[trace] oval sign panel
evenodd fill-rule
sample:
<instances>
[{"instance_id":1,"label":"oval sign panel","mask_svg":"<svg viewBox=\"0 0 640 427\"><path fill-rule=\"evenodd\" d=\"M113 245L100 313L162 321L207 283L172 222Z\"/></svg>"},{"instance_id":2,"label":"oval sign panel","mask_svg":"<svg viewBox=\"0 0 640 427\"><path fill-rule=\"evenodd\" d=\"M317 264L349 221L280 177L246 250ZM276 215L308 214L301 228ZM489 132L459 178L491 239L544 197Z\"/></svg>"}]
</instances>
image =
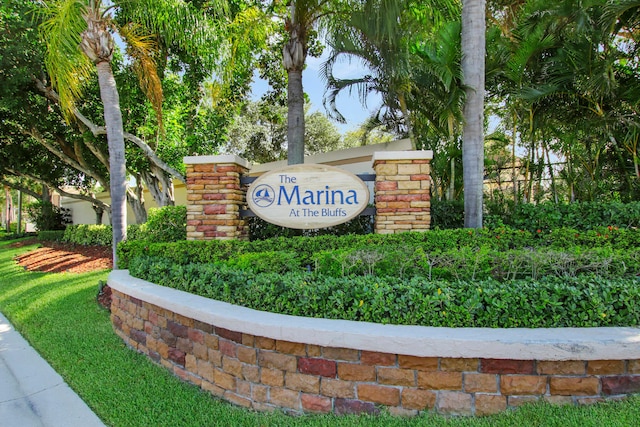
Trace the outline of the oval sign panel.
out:
<instances>
[{"instance_id":1,"label":"oval sign panel","mask_svg":"<svg viewBox=\"0 0 640 427\"><path fill-rule=\"evenodd\" d=\"M369 190L366 184L352 173L335 167L315 164L299 164L268 172L261 176L252 183L247 194L247 202L250 209L258 216L268 222L285 227L300 229L312 229L328 227L345 222L359 215L366 207L369 201Z\"/></svg>"}]
</instances>

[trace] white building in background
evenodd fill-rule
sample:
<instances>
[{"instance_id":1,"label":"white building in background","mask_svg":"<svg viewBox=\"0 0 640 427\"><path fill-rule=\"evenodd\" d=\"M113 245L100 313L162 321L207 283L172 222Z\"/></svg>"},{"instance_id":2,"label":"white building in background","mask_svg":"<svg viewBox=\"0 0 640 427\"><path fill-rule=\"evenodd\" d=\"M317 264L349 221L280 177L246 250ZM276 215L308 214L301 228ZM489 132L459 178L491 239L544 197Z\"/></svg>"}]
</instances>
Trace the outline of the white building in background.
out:
<instances>
[{"instance_id":1,"label":"white building in background","mask_svg":"<svg viewBox=\"0 0 640 427\"><path fill-rule=\"evenodd\" d=\"M324 164L339 167L355 174L373 174L372 163L372 153L386 151L406 151L411 150L410 140L404 139L382 144L377 144L339 150L327 153L323 153L305 157L305 163L314 164ZM60 206L71 210L73 224L95 224L96 216L91 204L86 201L61 196ZM269 171L286 166L287 160L253 165L248 176L258 176ZM174 181L175 191L175 205L186 205L186 185L178 181ZM147 209L157 206L149 191L145 189L144 194L145 205ZM110 205L110 196L108 192L102 192L96 198ZM127 205L127 220L129 224L135 224L135 217L132 210ZM109 219L106 213L103 217L103 223L108 225ZM372 181L367 184L373 186Z\"/></svg>"}]
</instances>

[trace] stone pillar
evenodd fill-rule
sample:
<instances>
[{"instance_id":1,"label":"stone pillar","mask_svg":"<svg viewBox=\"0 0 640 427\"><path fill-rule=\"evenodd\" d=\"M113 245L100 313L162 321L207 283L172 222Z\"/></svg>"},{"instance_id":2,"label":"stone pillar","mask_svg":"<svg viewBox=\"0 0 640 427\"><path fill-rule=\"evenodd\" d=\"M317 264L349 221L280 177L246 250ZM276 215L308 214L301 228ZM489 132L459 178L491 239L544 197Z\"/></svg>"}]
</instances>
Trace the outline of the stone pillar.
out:
<instances>
[{"instance_id":1,"label":"stone pillar","mask_svg":"<svg viewBox=\"0 0 640 427\"><path fill-rule=\"evenodd\" d=\"M240 218L240 211L245 203L246 190L241 186L240 177L248 172L250 165L247 161L234 155L220 155L218 156L195 156L185 157L187 184L187 240L209 240L248 239L248 226L245 220Z\"/></svg>"},{"instance_id":2,"label":"stone pillar","mask_svg":"<svg viewBox=\"0 0 640 427\"><path fill-rule=\"evenodd\" d=\"M396 152L377 152L372 156L373 168L376 174L374 202L376 209L375 234L390 234L409 231L427 231L430 227L430 190L431 186L430 169L430 162L433 157L433 151L400 151Z\"/></svg>"}]
</instances>

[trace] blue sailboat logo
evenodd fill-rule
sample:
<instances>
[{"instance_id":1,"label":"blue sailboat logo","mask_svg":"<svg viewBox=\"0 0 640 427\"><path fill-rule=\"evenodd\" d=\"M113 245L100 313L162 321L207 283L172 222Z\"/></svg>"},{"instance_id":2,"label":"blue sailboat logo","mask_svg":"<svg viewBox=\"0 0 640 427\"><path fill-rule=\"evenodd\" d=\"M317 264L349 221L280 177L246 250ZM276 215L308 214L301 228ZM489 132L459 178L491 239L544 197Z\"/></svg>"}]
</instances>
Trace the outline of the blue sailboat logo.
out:
<instances>
[{"instance_id":1,"label":"blue sailboat logo","mask_svg":"<svg viewBox=\"0 0 640 427\"><path fill-rule=\"evenodd\" d=\"M261 184L255 189L252 194L252 199L255 204L259 207L268 207L273 203L274 199L275 192L271 186L265 184Z\"/></svg>"}]
</instances>

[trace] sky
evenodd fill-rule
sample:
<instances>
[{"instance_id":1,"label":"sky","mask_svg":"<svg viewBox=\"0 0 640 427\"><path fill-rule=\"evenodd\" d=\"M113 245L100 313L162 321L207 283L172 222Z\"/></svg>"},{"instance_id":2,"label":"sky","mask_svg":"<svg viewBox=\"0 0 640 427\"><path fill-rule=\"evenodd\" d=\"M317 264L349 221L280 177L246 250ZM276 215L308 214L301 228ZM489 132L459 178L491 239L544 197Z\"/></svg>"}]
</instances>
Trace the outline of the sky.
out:
<instances>
[{"instance_id":1,"label":"sky","mask_svg":"<svg viewBox=\"0 0 640 427\"><path fill-rule=\"evenodd\" d=\"M367 102L368 109L362 105L355 90L350 96L346 91L338 96L337 103L338 109L347 120L345 125L332 120L332 122L342 134L348 131L357 129L362 122L366 119L380 102L377 96L371 95ZM326 114L323 101L326 85L320 73L322 63L329 57L328 49L325 50L320 58L308 57L306 63L306 67L303 73L303 90L309 97L312 105L310 111L319 111ZM337 63L333 74L340 78L352 78L361 76L367 71L363 66L355 61L344 60ZM258 78L256 73L252 87L252 99L257 99L268 90L268 84L263 80Z\"/></svg>"}]
</instances>

